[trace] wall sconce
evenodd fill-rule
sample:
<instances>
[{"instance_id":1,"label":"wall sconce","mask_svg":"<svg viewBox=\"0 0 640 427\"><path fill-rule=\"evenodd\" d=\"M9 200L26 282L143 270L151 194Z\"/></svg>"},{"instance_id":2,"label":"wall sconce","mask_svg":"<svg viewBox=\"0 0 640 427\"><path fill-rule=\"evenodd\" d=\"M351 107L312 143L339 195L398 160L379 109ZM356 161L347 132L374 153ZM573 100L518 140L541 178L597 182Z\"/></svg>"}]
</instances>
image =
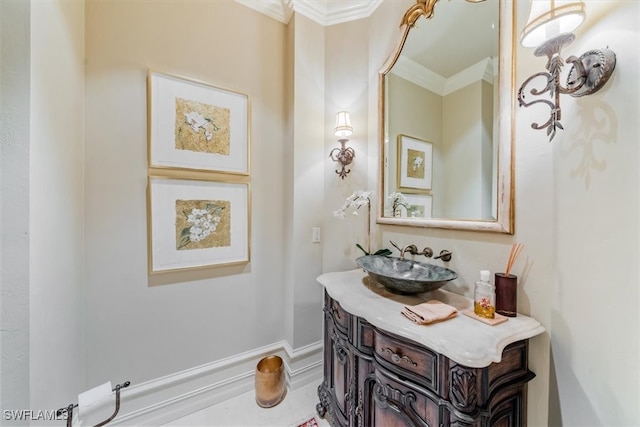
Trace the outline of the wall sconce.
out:
<instances>
[{"instance_id":1,"label":"wall sconce","mask_svg":"<svg viewBox=\"0 0 640 427\"><path fill-rule=\"evenodd\" d=\"M568 94L574 97L586 96L596 92L605 85L615 68L616 58L615 53L608 49L589 50L579 57L571 56L565 60L573 65L568 74L565 86L560 83L560 74L565 61L560 55L561 50L574 41L575 37L572 33L585 19L586 9L583 1L569 0L532 0L529 18L521 34L521 44L526 47L537 47L534 52L534 56L547 56L546 72L539 72L526 79L518 91L518 99L520 107L527 107L540 103L548 105L551 109L549 118L544 124L532 123L531 128L538 130L546 128L549 141L553 139L558 129L564 129L560 122L561 118L560 94ZM525 95L526 87L539 77L547 84L541 89L533 88ZM538 98L528 102L524 99L528 94L538 97L548 93L552 101Z\"/></svg>"},{"instance_id":2,"label":"wall sconce","mask_svg":"<svg viewBox=\"0 0 640 427\"><path fill-rule=\"evenodd\" d=\"M335 148L331 151L329 156L333 161L338 162L342 166L340 170L336 169L336 173L340 176L343 180L351 170L346 170L345 167L350 164L355 156L355 152L352 147L345 148L345 145L348 140L347 137L351 136L353 129L351 124L349 111L339 111L336 116L336 123L334 133L341 145L341 148Z\"/></svg>"}]
</instances>

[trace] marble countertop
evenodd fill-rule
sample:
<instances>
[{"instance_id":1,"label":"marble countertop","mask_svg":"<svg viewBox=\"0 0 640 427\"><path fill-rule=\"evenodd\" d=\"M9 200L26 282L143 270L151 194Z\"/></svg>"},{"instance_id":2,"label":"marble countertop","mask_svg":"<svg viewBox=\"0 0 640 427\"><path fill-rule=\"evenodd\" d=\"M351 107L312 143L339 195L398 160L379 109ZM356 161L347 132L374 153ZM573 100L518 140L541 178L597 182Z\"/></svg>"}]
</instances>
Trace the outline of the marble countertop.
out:
<instances>
[{"instance_id":1,"label":"marble countertop","mask_svg":"<svg viewBox=\"0 0 640 427\"><path fill-rule=\"evenodd\" d=\"M388 291L381 285L370 279L361 268L352 271L325 273L317 278L332 298L338 301L345 310L352 314L365 319L378 328L415 341L463 365L476 368L488 366L492 362L499 362L504 348L511 343L538 335L545 330L537 320L520 314L497 325L491 326L464 315L462 311L473 307L472 299L441 289L428 293L413 295L397 295ZM402 315L401 311L404 305L416 305L433 298L457 308L459 313L455 318L430 325L417 325Z\"/></svg>"}]
</instances>

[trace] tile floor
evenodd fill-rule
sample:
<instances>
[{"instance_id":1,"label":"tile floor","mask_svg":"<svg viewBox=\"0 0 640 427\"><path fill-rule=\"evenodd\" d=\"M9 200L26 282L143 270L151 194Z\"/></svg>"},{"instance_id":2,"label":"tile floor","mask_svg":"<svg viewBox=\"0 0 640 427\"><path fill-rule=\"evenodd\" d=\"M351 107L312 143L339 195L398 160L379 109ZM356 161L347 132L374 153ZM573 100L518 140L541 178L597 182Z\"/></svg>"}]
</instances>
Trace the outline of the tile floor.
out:
<instances>
[{"instance_id":1,"label":"tile floor","mask_svg":"<svg viewBox=\"0 0 640 427\"><path fill-rule=\"evenodd\" d=\"M226 426L261 427L286 427L293 426L315 415L321 427L329 427L329 422L316 416L315 406L318 402L317 391L319 383L315 382L294 390L289 390L285 398L281 403L274 407L266 409L258 406L255 401L255 392L252 390L236 397L207 408L166 424L171 427L191 427L204 426L221 427Z\"/></svg>"}]
</instances>

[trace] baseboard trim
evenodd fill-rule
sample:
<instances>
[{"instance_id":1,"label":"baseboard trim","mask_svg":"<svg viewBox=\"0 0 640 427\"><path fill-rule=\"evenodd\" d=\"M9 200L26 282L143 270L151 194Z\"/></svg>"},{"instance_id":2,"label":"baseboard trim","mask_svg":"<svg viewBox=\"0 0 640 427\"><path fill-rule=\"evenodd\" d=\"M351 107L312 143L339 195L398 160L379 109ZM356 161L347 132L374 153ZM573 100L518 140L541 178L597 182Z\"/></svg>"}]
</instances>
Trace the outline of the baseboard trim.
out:
<instances>
[{"instance_id":1,"label":"baseboard trim","mask_svg":"<svg viewBox=\"0 0 640 427\"><path fill-rule=\"evenodd\" d=\"M126 426L158 426L228 399L253 389L255 367L260 359L268 355L276 354L284 359L286 370L286 377L289 389L295 389L322 378L322 359L323 345L321 341L293 350L285 340L237 355L132 386L122 391L120 416L113 420L114 424Z\"/></svg>"}]
</instances>

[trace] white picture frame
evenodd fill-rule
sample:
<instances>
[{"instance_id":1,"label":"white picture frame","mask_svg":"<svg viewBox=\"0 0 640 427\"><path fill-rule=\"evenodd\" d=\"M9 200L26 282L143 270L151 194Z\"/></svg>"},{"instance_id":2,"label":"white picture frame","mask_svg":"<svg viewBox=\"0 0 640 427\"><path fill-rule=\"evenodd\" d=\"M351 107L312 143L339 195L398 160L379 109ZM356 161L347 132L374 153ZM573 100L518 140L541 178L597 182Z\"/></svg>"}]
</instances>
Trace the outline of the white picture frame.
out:
<instances>
[{"instance_id":1,"label":"white picture frame","mask_svg":"<svg viewBox=\"0 0 640 427\"><path fill-rule=\"evenodd\" d=\"M148 167L155 168L188 169L245 175L249 175L249 149L250 145L249 116L249 100L247 95L224 89L205 83L155 71L149 70L147 80L148 112Z\"/></svg>"},{"instance_id":2,"label":"white picture frame","mask_svg":"<svg viewBox=\"0 0 640 427\"><path fill-rule=\"evenodd\" d=\"M397 157L398 191L405 193L429 192L432 188L433 143L405 135L400 134L397 139L398 153Z\"/></svg>"},{"instance_id":3,"label":"white picture frame","mask_svg":"<svg viewBox=\"0 0 640 427\"><path fill-rule=\"evenodd\" d=\"M409 218L432 218L433 202L431 195L423 194L404 194L408 206L404 209L405 216Z\"/></svg>"},{"instance_id":4,"label":"white picture frame","mask_svg":"<svg viewBox=\"0 0 640 427\"><path fill-rule=\"evenodd\" d=\"M161 272L239 264L249 262L250 215L250 192L249 183L217 180L208 178L190 179L150 175L148 179L148 243L149 273L153 274Z\"/></svg>"}]
</instances>

